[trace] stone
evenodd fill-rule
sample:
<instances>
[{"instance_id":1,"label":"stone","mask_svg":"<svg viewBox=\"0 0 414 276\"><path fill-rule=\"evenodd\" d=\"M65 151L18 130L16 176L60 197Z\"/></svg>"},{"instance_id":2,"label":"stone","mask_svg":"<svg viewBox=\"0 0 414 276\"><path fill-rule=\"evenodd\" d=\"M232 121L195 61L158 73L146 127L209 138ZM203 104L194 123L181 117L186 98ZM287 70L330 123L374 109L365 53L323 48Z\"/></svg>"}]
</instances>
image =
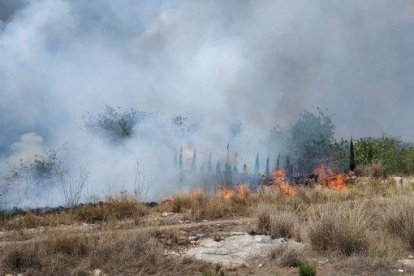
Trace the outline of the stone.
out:
<instances>
[{"instance_id":1,"label":"stone","mask_svg":"<svg viewBox=\"0 0 414 276\"><path fill-rule=\"evenodd\" d=\"M399 264L400 263L403 265L407 267L414 268L414 259L402 259L404 260L399 260Z\"/></svg>"},{"instance_id":2,"label":"stone","mask_svg":"<svg viewBox=\"0 0 414 276\"><path fill-rule=\"evenodd\" d=\"M199 245L189 249L185 254L185 256L213 263L220 263L224 266L231 267L235 267L243 265L249 257L259 255L263 256L272 249L276 247L285 245L286 243L299 251L302 251L304 248L303 244L293 241L288 240L287 242L283 242L284 238L278 239L272 239L268 236L262 235L250 235L246 233L242 235L234 235L220 241L215 241L211 238L199 240Z\"/></svg>"},{"instance_id":3,"label":"stone","mask_svg":"<svg viewBox=\"0 0 414 276\"><path fill-rule=\"evenodd\" d=\"M243 235L246 233L242 232L238 232L234 231L232 232L230 232L229 235L234 236L239 235Z\"/></svg>"}]
</instances>

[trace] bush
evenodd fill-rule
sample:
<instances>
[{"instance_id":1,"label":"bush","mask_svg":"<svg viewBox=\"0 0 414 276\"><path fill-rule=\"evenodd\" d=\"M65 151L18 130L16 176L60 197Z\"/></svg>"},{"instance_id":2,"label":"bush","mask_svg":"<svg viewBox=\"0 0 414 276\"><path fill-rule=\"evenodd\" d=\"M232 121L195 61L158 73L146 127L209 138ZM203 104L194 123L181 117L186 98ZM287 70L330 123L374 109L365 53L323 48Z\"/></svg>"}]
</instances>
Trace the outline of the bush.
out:
<instances>
[{"instance_id":1,"label":"bush","mask_svg":"<svg viewBox=\"0 0 414 276\"><path fill-rule=\"evenodd\" d=\"M385 228L388 232L392 236L400 238L403 242L403 243L407 245L407 249L413 251L414 249L414 203L408 200L402 200L404 201L394 202L388 205L386 209L383 212L382 218Z\"/></svg>"},{"instance_id":2,"label":"bush","mask_svg":"<svg viewBox=\"0 0 414 276\"><path fill-rule=\"evenodd\" d=\"M314 213L310 215L311 217L308 224L308 236L311 244L314 249L320 252L331 251L336 251L342 254L347 255L359 254L366 251L368 246L368 239L367 235L368 227L368 221L362 208L358 208L351 206L347 206L344 204L327 204L313 209Z\"/></svg>"},{"instance_id":3,"label":"bush","mask_svg":"<svg viewBox=\"0 0 414 276\"><path fill-rule=\"evenodd\" d=\"M315 267L309 264L303 264L299 266L299 276L314 276L316 275L316 271Z\"/></svg>"},{"instance_id":4,"label":"bush","mask_svg":"<svg viewBox=\"0 0 414 276\"><path fill-rule=\"evenodd\" d=\"M369 176L370 176L374 178L380 178L384 177L384 166L382 164L378 163L373 163L368 166L368 172Z\"/></svg>"},{"instance_id":5,"label":"bush","mask_svg":"<svg viewBox=\"0 0 414 276\"><path fill-rule=\"evenodd\" d=\"M132 109L125 111L119 108L116 109L110 106L106 106L105 111L96 115L87 114L89 115L84 118L84 126L87 130L116 142L129 137L133 135L133 127L138 123L142 121L148 115L144 112L137 111Z\"/></svg>"},{"instance_id":6,"label":"bush","mask_svg":"<svg viewBox=\"0 0 414 276\"><path fill-rule=\"evenodd\" d=\"M125 194L121 194L121 197L109 198L104 202L101 202L95 205L87 205L73 211L76 219L77 220L89 222L94 222L114 220L120 220L130 218L138 218L146 215L150 212L146 206Z\"/></svg>"},{"instance_id":7,"label":"bush","mask_svg":"<svg viewBox=\"0 0 414 276\"><path fill-rule=\"evenodd\" d=\"M284 244L284 245L274 248L270 253L270 257L272 260L276 260L278 265L282 267L296 267L302 265L304 262L304 257L301 251L298 249L288 245L289 244Z\"/></svg>"},{"instance_id":8,"label":"bush","mask_svg":"<svg viewBox=\"0 0 414 276\"><path fill-rule=\"evenodd\" d=\"M203 190L199 189L186 194L182 194L174 197L168 200L164 203L161 203L157 210L162 212L167 211L183 213L185 218L194 220L207 219L216 219L220 218L246 214L248 204L247 200L241 200L237 195L230 199L224 199L220 196L208 197Z\"/></svg>"},{"instance_id":9,"label":"bush","mask_svg":"<svg viewBox=\"0 0 414 276\"><path fill-rule=\"evenodd\" d=\"M282 214L275 215L270 218L270 232L271 238L291 238L295 236L296 219L293 214L289 213L280 213Z\"/></svg>"},{"instance_id":10,"label":"bush","mask_svg":"<svg viewBox=\"0 0 414 276\"><path fill-rule=\"evenodd\" d=\"M383 165L383 173L387 175L399 173L412 173L414 170L414 149L413 145L402 140L401 138L383 134L381 137L375 138L362 138L355 143L355 152L358 165L368 166L372 164L379 163Z\"/></svg>"},{"instance_id":11,"label":"bush","mask_svg":"<svg viewBox=\"0 0 414 276\"><path fill-rule=\"evenodd\" d=\"M270 231L270 224L271 226L270 215L266 212L264 211L260 213L257 220L257 229L258 233L264 234L268 234Z\"/></svg>"}]
</instances>

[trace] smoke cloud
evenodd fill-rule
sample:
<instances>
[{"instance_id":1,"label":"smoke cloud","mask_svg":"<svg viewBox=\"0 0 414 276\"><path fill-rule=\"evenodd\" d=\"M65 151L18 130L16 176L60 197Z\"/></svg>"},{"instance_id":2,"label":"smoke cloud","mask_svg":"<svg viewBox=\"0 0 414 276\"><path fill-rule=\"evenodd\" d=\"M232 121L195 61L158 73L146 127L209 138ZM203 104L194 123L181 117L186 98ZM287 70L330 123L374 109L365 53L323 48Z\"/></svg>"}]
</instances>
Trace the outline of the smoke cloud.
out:
<instances>
[{"instance_id":1,"label":"smoke cloud","mask_svg":"<svg viewBox=\"0 0 414 276\"><path fill-rule=\"evenodd\" d=\"M180 113L199 125L199 129L185 154L190 157L194 148L198 149L199 164L206 161L208 152L212 152L215 161L225 158L225 147L230 141L233 150L239 150L239 164L246 162L251 170L257 150L262 152L263 161L267 153L262 143L272 126L288 126L305 110L315 106L327 108L334 113L338 137L359 137L379 134L384 131L414 142L414 129L410 127L414 113L414 73L412 69L414 42L414 4L407 0L385 1L338 1L318 0L295 2L285 0L269 1L160 1L104 0L98 1L0 0L0 142L1 174L6 175L8 166L16 160L40 154L49 148L64 147L62 156L70 170L75 171L87 164L91 171L84 195L102 196L132 188L138 160L151 187L148 198L156 199L189 187L177 187L173 159L174 152L184 141L174 137L169 131L148 120L134 129L134 133L146 133L145 139L132 138L122 145L115 146L84 130L82 116L101 112L108 105L125 109L133 108L155 114L164 122ZM232 140L229 134L229 125L238 120L243 123L241 137ZM25 205L52 204L40 196Z\"/></svg>"}]
</instances>

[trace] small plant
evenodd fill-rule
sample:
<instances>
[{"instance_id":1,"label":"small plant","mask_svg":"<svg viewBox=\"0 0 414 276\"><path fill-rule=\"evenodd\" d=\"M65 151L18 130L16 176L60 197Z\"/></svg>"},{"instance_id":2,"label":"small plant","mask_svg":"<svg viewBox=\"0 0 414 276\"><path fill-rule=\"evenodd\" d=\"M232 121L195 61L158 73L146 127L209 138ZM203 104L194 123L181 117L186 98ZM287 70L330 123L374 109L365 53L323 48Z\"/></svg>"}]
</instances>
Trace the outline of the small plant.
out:
<instances>
[{"instance_id":1,"label":"small plant","mask_svg":"<svg viewBox=\"0 0 414 276\"><path fill-rule=\"evenodd\" d=\"M299 276L315 276L316 274L316 270L314 266L310 264L303 264L299 266Z\"/></svg>"},{"instance_id":2,"label":"small plant","mask_svg":"<svg viewBox=\"0 0 414 276\"><path fill-rule=\"evenodd\" d=\"M290 214L291 213L282 213L271 217L270 222L270 234L273 239L276 238L291 238L294 236L295 228L295 217Z\"/></svg>"},{"instance_id":3,"label":"small plant","mask_svg":"<svg viewBox=\"0 0 414 276\"><path fill-rule=\"evenodd\" d=\"M270 216L267 212L263 212L259 214L257 223L257 227L258 233L262 233L264 234L269 232L270 230L270 224L271 224L270 220Z\"/></svg>"},{"instance_id":4,"label":"small plant","mask_svg":"<svg viewBox=\"0 0 414 276\"><path fill-rule=\"evenodd\" d=\"M208 271L203 271L202 274L204 276L225 276L225 275L222 264L218 263L218 265L217 263L215 267L215 271L213 274L212 272L207 270Z\"/></svg>"},{"instance_id":5,"label":"small plant","mask_svg":"<svg viewBox=\"0 0 414 276\"><path fill-rule=\"evenodd\" d=\"M301 250L288 245L288 244L285 243L280 246L272 249L269 254L269 256L271 260L275 260L277 264L281 267L297 267L303 264L305 259Z\"/></svg>"}]
</instances>

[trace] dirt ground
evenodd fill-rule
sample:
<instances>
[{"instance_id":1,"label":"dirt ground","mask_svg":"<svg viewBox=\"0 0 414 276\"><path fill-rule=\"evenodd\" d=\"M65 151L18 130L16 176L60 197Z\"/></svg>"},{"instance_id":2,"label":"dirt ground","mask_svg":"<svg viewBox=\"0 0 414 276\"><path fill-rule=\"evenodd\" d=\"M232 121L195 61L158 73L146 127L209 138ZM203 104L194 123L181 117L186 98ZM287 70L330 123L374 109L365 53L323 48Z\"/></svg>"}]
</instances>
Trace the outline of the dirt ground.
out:
<instances>
[{"instance_id":1,"label":"dirt ground","mask_svg":"<svg viewBox=\"0 0 414 276\"><path fill-rule=\"evenodd\" d=\"M187 249L196 246L200 239L210 238L217 239L224 239L235 233L250 233L255 227L255 217L238 217L227 219L192 221L186 220L179 214L165 212L160 214L155 212L137 225L128 220L107 225L97 224L78 223L73 225L63 225L55 227L43 227L8 231L3 229L0 233L0 252L4 254L13 248L20 246L28 246L35 243L44 243L56 236L63 235L67 237L81 237L94 238L109 235L125 236L152 231L157 231L157 238L165 248L164 253L158 257L163 258L173 256L173 258L182 258ZM353 265L346 265L353 260L332 256L321 256L316 254L307 259L316 266L317 275L414 275L407 271L400 272L398 266L385 268L379 266L377 271L372 271L371 267L365 270L363 266L357 268ZM261 256L256 256L239 267L223 267L224 275L298 275L298 267L280 267ZM204 271L199 271L197 266L194 270L181 271L183 275L203 275ZM98 268L90 271L90 275L113 275ZM175 238L168 233L179 233L179 241L171 241ZM206 264L207 270L214 272L214 264ZM170 273L166 270L154 273L161 275ZM0 275L5 275L6 271L1 271Z\"/></svg>"}]
</instances>

